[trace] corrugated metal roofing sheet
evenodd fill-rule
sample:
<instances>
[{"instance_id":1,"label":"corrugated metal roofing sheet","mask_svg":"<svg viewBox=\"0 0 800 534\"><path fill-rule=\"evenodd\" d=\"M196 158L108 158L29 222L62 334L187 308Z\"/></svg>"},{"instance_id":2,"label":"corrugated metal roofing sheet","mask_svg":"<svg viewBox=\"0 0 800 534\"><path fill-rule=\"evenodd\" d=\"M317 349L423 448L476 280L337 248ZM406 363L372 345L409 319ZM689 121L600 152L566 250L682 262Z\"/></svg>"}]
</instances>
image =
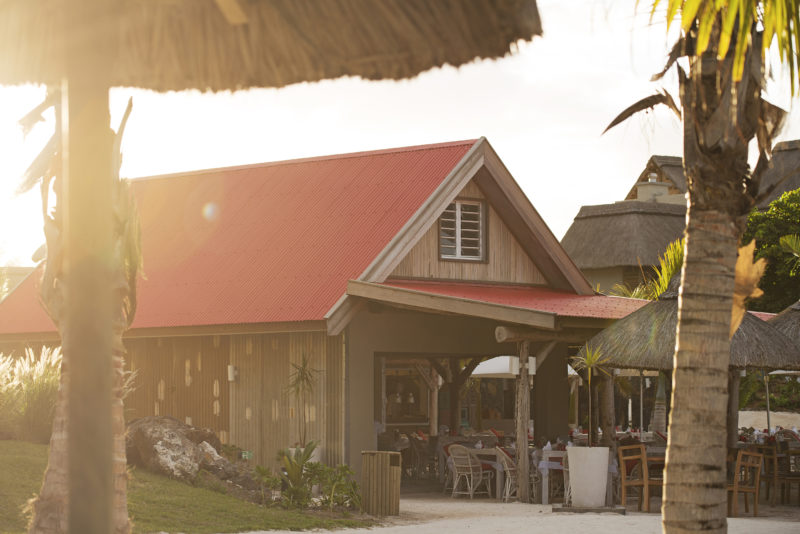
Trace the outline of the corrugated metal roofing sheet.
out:
<instances>
[{"instance_id":1,"label":"corrugated metal roofing sheet","mask_svg":"<svg viewBox=\"0 0 800 534\"><path fill-rule=\"evenodd\" d=\"M288 161L140 179L132 182L141 218L145 277L139 284L139 306L133 328L321 320L334 303L345 293L347 281L358 277L435 190L476 141L458 142ZM39 305L36 283L40 276L32 275L0 305L0 334L53 331L52 323Z\"/></svg>"},{"instance_id":2,"label":"corrugated metal roofing sheet","mask_svg":"<svg viewBox=\"0 0 800 534\"><path fill-rule=\"evenodd\" d=\"M634 299L601 295L591 295L587 296L539 287L490 285L477 283L410 281L389 280L383 284L388 286L440 295L467 299L546 312L554 313L560 316L611 319L619 319L647 304L647 300Z\"/></svg>"}]
</instances>

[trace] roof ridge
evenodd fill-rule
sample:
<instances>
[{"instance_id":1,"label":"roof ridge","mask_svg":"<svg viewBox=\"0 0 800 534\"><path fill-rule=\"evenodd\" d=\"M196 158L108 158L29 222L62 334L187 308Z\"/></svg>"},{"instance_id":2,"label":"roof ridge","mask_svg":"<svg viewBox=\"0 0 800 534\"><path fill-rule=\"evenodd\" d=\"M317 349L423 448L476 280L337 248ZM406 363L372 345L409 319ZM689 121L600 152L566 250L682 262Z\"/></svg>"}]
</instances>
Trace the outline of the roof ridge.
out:
<instances>
[{"instance_id":1,"label":"roof ridge","mask_svg":"<svg viewBox=\"0 0 800 534\"><path fill-rule=\"evenodd\" d=\"M414 145L384 149L370 150L307 157L239 165L199 169L129 178L138 181L192 176L227 171L227 172L248 170L258 168L294 165L319 161L323 161L349 159L370 156L447 148L458 146L475 144L480 139L471 139L436 143L421 145Z\"/></svg>"}]
</instances>

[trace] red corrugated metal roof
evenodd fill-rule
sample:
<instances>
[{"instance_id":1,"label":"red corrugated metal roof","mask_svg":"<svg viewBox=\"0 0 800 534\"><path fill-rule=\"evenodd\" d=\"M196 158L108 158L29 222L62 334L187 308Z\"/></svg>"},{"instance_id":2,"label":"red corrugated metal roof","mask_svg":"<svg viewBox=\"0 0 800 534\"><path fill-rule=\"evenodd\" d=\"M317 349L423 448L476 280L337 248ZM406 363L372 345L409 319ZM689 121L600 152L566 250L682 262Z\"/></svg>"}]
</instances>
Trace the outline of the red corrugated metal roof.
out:
<instances>
[{"instance_id":1,"label":"red corrugated metal roof","mask_svg":"<svg viewBox=\"0 0 800 534\"><path fill-rule=\"evenodd\" d=\"M553 313L560 316L594 318L619 319L635 311L649 302L645 300L599 295L586 296L539 287L490 285L490 284L390 280L383 284L387 286L441 295Z\"/></svg>"},{"instance_id":2,"label":"red corrugated metal roof","mask_svg":"<svg viewBox=\"0 0 800 534\"><path fill-rule=\"evenodd\" d=\"M345 292L348 279L356 279L406 223L476 142L466 141L201 171L132 181L141 217L145 277L139 284L139 306L133 328L320 320ZM0 334L52 331L54 327L38 303L35 273L0 305Z\"/></svg>"}]
</instances>

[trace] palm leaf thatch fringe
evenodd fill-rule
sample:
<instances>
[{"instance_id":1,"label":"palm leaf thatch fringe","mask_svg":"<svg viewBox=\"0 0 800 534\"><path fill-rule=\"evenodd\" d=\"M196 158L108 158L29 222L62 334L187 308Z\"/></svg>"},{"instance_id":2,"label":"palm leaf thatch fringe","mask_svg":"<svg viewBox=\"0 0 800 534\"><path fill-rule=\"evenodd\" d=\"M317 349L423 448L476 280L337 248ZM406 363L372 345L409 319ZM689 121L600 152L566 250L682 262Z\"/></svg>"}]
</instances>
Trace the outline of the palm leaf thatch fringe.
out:
<instances>
[{"instance_id":1,"label":"palm leaf thatch fringe","mask_svg":"<svg viewBox=\"0 0 800 534\"><path fill-rule=\"evenodd\" d=\"M798 347L798 352L800 352L800 300L784 310L768 321L773 327L795 343Z\"/></svg>"},{"instance_id":2,"label":"palm leaf thatch fringe","mask_svg":"<svg viewBox=\"0 0 800 534\"><path fill-rule=\"evenodd\" d=\"M120 0L115 3L113 20L88 21L83 28L64 28L65 12L71 4L60 0L2 0L0 10L0 84L57 83L65 76L65 46L78 31L115 31L117 51L110 85L139 87L160 91L196 89L218 91L265 87L280 87L295 83L356 75L368 79L405 79L434 67L450 64L457 66L479 58L498 58L508 54L519 40L527 41L542 33L536 0L244 0L221 2L214 0ZM240 8L233 20L228 9L231 3Z\"/></svg>"},{"instance_id":3,"label":"palm leaf thatch fringe","mask_svg":"<svg viewBox=\"0 0 800 534\"><path fill-rule=\"evenodd\" d=\"M679 277L675 276L665 293L661 297L618 321L589 340L587 344L608 357L606 367L655 370L672 370L677 322ZM746 312L739 328L731 340L730 368L800 369L800 352L795 344L772 325Z\"/></svg>"}]
</instances>

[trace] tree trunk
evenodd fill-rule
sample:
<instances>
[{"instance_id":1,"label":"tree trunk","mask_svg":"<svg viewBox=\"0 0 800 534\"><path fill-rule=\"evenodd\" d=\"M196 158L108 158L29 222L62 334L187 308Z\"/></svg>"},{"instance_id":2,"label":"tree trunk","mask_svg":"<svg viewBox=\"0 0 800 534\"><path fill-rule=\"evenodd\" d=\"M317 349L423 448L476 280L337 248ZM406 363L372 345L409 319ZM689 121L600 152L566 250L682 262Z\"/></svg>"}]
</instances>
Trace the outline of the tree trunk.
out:
<instances>
[{"instance_id":1,"label":"tree trunk","mask_svg":"<svg viewBox=\"0 0 800 534\"><path fill-rule=\"evenodd\" d=\"M448 392L450 404L450 431L451 435L458 435L460 428L460 382L454 377L453 381L448 384Z\"/></svg>"},{"instance_id":2,"label":"tree trunk","mask_svg":"<svg viewBox=\"0 0 800 534\"><path fill-rule=\"evenodd\" d=\"M597 445L599 440L598 428L599 422L598 412L599 404L599 395L598 388L599 376L593 375L591 380L592 384L589 393L590 398L589 403L589 431L590 445ZM593 373L593 370L589 369L586 373Z\"/></svg>"},{"instance_id":3,"label":"tree trunk","mask_svg":"<svg viewBox=\"0 0 800 534\"><path fill-rule=\"evenodd\" d=\"M727 507L726 474L726 418L731 315L738 233L732 215L709 210L703 211L690 205L687 214L686 251L679 302L676 350L664 485L663 522L664 531L670 533L697 532L725 532Z\"/></svg>"},{"instance_id":4,"label":"tree trunk","mask_svg":"<svg viewBox=\"0 0 800 534\"><path fill-rule=\"evenodd\" d=\"M615 454L615 419L614 392L614 384L613 377L601 373L597 385L599 401L599 419L600 425L603 435L600 445L609 447Z\"/></svg>"},{"instance_id":5,"label":"tree trunk","mask_svg":"<svg viewBox=\"0 0 800 534\"><path fill-rule=\"evenodd\" d=\"M517 381L516 410L517 489L517 497L520 502L526 503L530 502L529 491L529 481L530 465L528 454L528 428L530 416L530 397L528 363L530 341L521 341L519 345L519 376Z\"/></svg>"},{"instance_id":6,"label":"tree trunk","mask_svg":"<svg viewBox=\"0 0 800 534\"><path fill-rule=\"evenodd\" d=\"M124 414L125 378L123 353L115 349L113 358L114 378L114 388L111 408L112 414L112 423L114 435L113 454L113 485L114 489L112 519L115 534L128 534L132 531L128 513L127 488L126 430Z\"/></svg>"},{"instance_id":7,"label":"tree trunk","mask_svg":"<svg viewBox=\"0 0 800 534\"><path fill-rule=\"evenodd\" d=\"M33 498L29 503L32 513L31 522L29 528L29 533L46 534L57 534L66 533L68 529L68 507L67 452L67 390L69 386L69 380L67 355L63 354L62 359L59 390L55 408L52 434L50 440L48 463L39 495Z\"/></svg>"}]
</instances>

